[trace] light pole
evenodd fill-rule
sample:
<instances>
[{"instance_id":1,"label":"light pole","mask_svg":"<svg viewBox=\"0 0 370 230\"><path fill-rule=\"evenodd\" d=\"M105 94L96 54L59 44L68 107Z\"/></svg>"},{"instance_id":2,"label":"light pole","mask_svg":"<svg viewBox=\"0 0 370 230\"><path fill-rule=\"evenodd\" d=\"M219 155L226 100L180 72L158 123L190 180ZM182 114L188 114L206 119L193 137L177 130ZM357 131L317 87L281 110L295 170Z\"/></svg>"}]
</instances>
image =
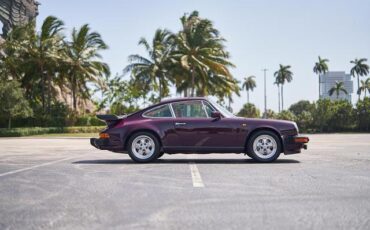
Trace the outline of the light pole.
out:
<instances>
[{"instance_id":1,"label":"light pole","mask_svg":"<svg viewBox=\"0 0 370 230\"><path fill-rule=\"evenodd\" d=\"M267 102L266 87L266 72L269 70L265 68L261 70L264 72L264 113L263 117L266 118L267 118Z\"/></svg>"}]
</instances>

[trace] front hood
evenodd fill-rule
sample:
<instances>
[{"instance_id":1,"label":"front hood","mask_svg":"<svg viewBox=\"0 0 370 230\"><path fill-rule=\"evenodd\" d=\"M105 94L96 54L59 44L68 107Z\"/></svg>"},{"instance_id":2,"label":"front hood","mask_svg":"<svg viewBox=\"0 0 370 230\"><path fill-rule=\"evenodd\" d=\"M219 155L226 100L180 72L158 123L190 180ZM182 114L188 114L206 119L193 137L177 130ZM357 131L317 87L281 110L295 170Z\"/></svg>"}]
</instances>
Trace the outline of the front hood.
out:
<instances>
[{"instance_id":1,"label":"front hood","mask_svg":"<svg viewBox=\"0 0 370 230\"><path fill-rule=\"evenodd\" d=\"M273 124L290 125L295 125L295 122L286 120L269 119L252 118L244 118L247 122L258 123Z\"/></svg>"}]
</instances>

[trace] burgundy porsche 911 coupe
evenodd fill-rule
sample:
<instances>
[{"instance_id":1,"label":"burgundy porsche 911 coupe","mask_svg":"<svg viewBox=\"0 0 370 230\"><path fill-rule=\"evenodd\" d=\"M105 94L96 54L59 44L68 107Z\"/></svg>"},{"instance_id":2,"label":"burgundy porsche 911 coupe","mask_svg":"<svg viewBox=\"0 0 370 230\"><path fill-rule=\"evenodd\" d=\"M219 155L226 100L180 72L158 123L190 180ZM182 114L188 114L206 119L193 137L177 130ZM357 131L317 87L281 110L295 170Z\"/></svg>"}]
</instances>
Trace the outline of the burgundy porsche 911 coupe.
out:
<instances>
[{"instance_id":1,"label":"burgundy porsche 911 coupe","mask_svg":"<svg viewBox=\"0 0 370 230\"><path fill-rule=\"evenodd\" d=\"M127 153L134 161L142 163L150 162L166 154L187 153L244 153L259 162L271 162L277 159L281 153L288 154L300 153L302 148L306 149L309 139L299 135L298 127L295 122L279 120L242 118L234 115L218 104L207 98L180 98L165 100L134 113L122 116L108 115L97 115L98 118L104 120L108 126L99 134L99 138L90 138L90 144L99 149Z\"/></svg>"}]
</instances>

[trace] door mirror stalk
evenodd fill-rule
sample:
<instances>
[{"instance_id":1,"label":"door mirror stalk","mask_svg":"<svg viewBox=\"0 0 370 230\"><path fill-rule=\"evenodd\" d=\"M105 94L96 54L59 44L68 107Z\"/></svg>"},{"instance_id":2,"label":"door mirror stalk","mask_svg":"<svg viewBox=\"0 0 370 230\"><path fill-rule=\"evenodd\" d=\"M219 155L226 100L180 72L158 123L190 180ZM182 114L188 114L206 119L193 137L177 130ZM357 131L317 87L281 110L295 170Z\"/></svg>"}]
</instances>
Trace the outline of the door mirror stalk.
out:
<instances>
[{"instance_id":1,"label":"door mirror stalk","mask_svg":"<svg viewBox=\"0 0 370 230\"><path fill-rule=\"evenodd\" d=\"M218 111L214 111L211 113L211 117L217 119L221 119L222 116L220 112Z\"/></svg>"}]
</instances>

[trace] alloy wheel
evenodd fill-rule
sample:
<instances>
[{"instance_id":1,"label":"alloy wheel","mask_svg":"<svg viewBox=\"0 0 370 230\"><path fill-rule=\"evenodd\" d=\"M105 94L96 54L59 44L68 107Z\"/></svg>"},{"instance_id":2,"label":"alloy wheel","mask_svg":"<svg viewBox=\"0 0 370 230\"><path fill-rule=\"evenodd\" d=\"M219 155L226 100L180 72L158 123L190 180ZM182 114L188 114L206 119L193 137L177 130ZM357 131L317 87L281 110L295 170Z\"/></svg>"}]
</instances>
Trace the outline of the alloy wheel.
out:
<instances>
[{"instance_id":1,"label":"alloy wheel","mask_svg":"<svg viewBox=\"0 0 370 230\"><path fill-rule=\"evenodd\" d=\"M155 152L155 144L154 140L150 137L145 135L138 135L132 142L131 149L133 154L138 158L144 160L150 158Z\"/></svg>"},{"instance_id":2,"label":"alloy wheel","mask_svg":"<svg viewBox=\"0 0 370 230\"><path fill-rule=\"evenodd\" d=\"M275 140L272 136L268 135L260 135L254 140L253 145L253 150L255 154L259 157L263 159L268 159L275 155L277 150L277 144Z\"/></svg>"}]
</instances>

